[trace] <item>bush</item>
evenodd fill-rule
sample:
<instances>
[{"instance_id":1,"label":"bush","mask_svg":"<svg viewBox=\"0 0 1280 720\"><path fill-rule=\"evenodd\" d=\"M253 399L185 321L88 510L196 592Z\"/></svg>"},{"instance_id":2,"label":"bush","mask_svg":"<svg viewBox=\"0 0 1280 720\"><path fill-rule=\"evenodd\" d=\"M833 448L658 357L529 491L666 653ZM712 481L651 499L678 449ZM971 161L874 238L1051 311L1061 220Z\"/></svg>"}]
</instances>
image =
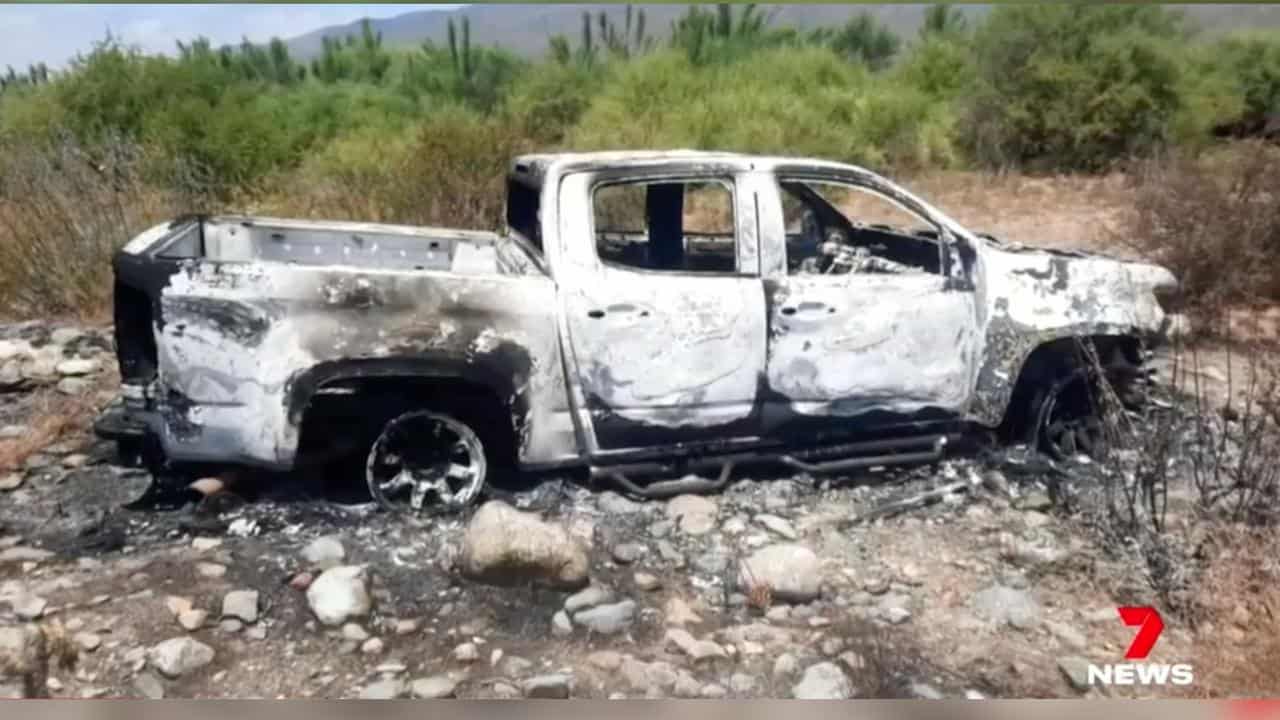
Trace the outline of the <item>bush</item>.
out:
<instances>
[{"instance_id":1,"label":"bush","mask_svg":"<svg viewBox=\"0 0 1280 720\"><path fill-rule=\"evenodd\" d=\"M463 108L442 109L421 123L399 133L390 134L380 130L357 131L333 142L304 165L290 186L289 196L270 199L267 206L315 216L413 224L497 229L504 223L505 176L512 157L532 149L518 122L506 115L484 117Z\"/></svg>"},{"instance_id":2,"label":"bush","mask_svg":"<svg viewBox=\"0 0 1280 720\"><path fill-rule=\"evenodd\" d=\"M963 137L970 138L976 160L990 166L1018 165L1040 168L1100 170L1130 156L1148 154L1169 142L1187 103L1184 93L1187 68L1183 48L1187 38L1178 16L1158 6L1072 5L1009 5L996 7L975 36L974 43L977 83L967 110Z\"/></svg>"},{"instance_id":3,"label":"bush","mask_svg":"<svg viewBox=\"0 0 1280 720\"><path fill-rule=\"evenodd\" d=\"M1196 158L1181 154L1148 163L1139 174L1134 220L1126 235L1131 243L1146 256L1170 268L1180 280L1184 299L1198 316L1214 316L1230 305L1280 300L1280 279L1275 272L1280 252L1280 149L1252 142L1239 144L1223 152Z\"/></svg>"},{"instance_id":4,"label":"bush","mask_svg":"<svg viewBox=\"0 0 1280 720\"><path fill-rule=\"evenodd\" d=\"M663 148L672 147L815 156L877 166L907 167L951 165L957 158L951 140L952 117L948 106L920 91L902 87L821 47L765 49L740 62L695 66L682 53L657 53L622 67L592 103L570 137L573 147L584 149Z\"/></svg>"}]
</instances>

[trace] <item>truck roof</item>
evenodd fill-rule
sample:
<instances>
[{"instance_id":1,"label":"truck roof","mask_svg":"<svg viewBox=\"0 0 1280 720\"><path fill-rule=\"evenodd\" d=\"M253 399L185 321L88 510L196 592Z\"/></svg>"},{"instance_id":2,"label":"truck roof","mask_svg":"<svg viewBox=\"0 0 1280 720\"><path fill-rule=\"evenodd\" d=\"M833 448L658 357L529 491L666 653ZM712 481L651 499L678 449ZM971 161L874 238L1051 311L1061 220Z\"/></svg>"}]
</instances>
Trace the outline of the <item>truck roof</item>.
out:
<instances>
[{"instance_id":1,"label":"truck roof","mask_svg":"<svg viewBox=\"0 0 1280 720\"><path fill-rule=\"evenodd\" d=\"M525 154L514 158L510 169L512 176L530 185L540 185L548 170L554 165L569 165L584 169L600 169L612 166L622 166L676 160L703 162L710 164L733 165L744 167L752 166L766 168L791 163L838 166L866 172L863 168L812 158L759 155L720 151L708 151L688 149L644 150L544 153Z\"/></svg>"}]
</instances>

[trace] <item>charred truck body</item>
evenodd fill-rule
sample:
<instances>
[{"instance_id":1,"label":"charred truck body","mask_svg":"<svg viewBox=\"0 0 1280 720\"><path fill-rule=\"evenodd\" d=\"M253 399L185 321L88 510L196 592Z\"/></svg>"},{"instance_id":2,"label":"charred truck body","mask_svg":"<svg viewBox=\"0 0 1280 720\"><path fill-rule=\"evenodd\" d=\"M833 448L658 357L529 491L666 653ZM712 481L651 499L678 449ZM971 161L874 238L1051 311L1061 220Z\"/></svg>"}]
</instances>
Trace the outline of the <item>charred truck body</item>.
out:
<instances>
[{"instance_id":1,"label":"charred truck body","mask_svg":"<svg viewBox=\"0 0 1280 720\"><path fill-rule=\"evenodd\" d=\"M496 471L583 466L642 495L692 488L635 479L678 469L719 468L722 485L735 461L765 458L816 471L937 458L957 430L988 429L1066 453L1089 449L1092 415L1077 386L1091 382L1079 348L1086 339L1106 373L1136 375L1144 345L1161 338L1167 322L1159 297L1176 285L1165 269L1077 253L1029 250L973 233L897 185L861 168L815 160L678 151L539 155L516 158L508 178L507 227L502 234L392 225L231 217L183 218L143 232L118 254L114 313L124 401L98 420L99 434L145 446L168 466L205 463L291 469L314 453L356 455L377 500L388 503L465 505ZM887 211L904 220L896 225L877 221Z\"/></svg>"}]
</instances>

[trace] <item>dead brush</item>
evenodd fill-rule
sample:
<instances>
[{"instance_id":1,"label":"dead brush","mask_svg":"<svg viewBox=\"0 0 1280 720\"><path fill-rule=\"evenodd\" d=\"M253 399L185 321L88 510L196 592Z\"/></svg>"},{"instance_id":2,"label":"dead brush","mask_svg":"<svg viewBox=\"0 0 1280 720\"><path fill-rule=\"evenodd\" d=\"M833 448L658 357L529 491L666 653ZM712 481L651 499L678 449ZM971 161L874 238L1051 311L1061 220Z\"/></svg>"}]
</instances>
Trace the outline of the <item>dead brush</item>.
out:
<instances>
[{"instance_id":1,"label":"dead brush","mask_svg":"<svg viewBox=\"0 0 1280 720\"><path fill-rule=\"evenodd\" d=\"M177 214L173 194L150 185L145 178L146 154L142 148L124 139L107 140L92 150L66 136L45 146L9 142L0 147L0 286L1 314L14 317L71 316L95 321L111 305L111 255L138 231Z\"/></svg>"},{"instance_id":2,"label":"dead brush","mask_svg":"<svg viewBox=\"0 0 1280 720\"><path fill-rule=\"evenodd\" d=\"M1220 151L1196 157L1176 153L1150 160L1132 176L1136 188L1134 210L1126 227L1112 236L1150 261L1166 266L1180 279L1182 300L1196 321L1194 329L1218 336L1229 326L1209 320L1219 317L1227 307L1280 300L1280 280L1273 270L1280 254L1280 149L1260 142L1239 142Z\"/></svg>"},{"instance_id":3,"label":"dead brush","mask_svg":"<svg viewBox=\"0 0 1280 720\"><path fill-rule=\"evenodd\" d=\"M67 433L87 428L98 409L92 393L70 397L58 395L51 391L46 391L38 401L26 434L16 439L0 440L0 471L9 472L21 469L28 458L57 441Z\"/></svg>"},{"instance_id":4,"label":"dead brush","mask_svg":"<svg viewBox=\"0 0 1280 720\"><path fill-rule=\"evenodd\" d=\"M62 624L56 620L5 627L0 627L0 678L12 677L22 682L22 698L48 698L48 677L51 667L69 670L75 666L79 653L76 643Z\"/></svg>"}]
</instances>

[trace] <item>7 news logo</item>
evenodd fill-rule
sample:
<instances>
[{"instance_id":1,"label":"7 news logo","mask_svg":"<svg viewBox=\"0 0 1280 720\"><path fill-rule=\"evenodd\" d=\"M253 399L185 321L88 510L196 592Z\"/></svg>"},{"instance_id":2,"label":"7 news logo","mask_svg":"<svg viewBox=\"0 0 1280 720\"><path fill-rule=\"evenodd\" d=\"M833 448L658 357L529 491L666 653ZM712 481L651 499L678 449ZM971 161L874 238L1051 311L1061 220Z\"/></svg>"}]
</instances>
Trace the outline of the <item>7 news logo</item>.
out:
<instances>
[{"instance_id":1,"label":"7 news logo","mask_svg":"<svg viewBox=\"0 0 1280 720\"><path fill-rule=\"evenodd\" d=\"M1194 682L1193 666L1184 663L1178 664L1135 663L1131 662L1122 664L1088 665L1087 678L1090 685L1102 684L1109 685L1170 685L1187 686ZM1124 657L1128 660L1146 660L1165 627L1157 610L1152 607L1119 607L1118 612L1121 619L1126 625L1139 628Z\"/></svg>"}]
</instances>

